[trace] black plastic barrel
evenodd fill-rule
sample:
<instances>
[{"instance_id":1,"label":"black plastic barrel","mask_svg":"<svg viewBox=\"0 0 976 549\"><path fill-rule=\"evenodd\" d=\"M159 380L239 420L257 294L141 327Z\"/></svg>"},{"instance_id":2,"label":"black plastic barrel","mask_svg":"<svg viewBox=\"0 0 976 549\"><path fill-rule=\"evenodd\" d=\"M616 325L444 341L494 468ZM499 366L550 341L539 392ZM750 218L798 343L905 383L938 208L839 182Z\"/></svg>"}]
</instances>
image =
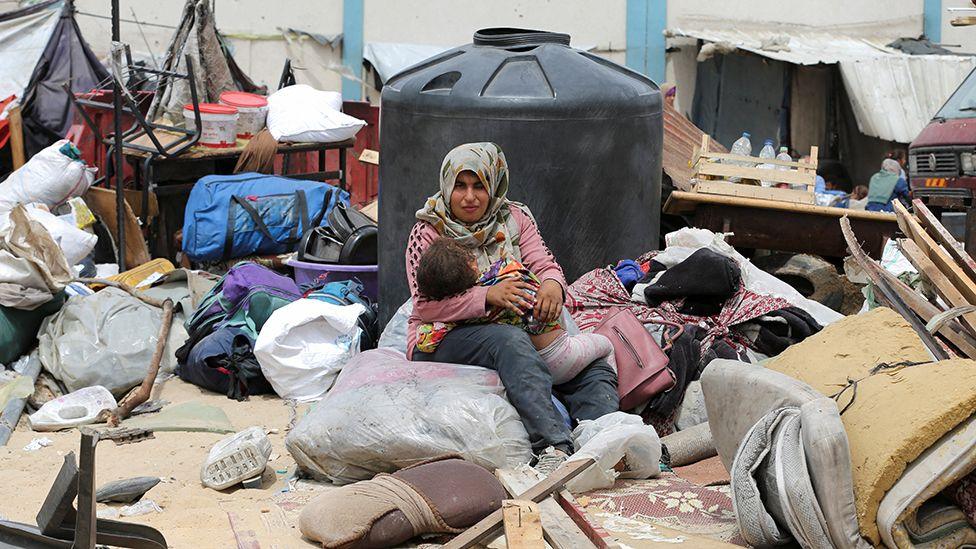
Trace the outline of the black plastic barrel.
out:
<instances>
[{"instance_id":1,"label":"black plastic barrel","mask_svg":"<svg viewBox=\"0 0 976 549\"><path fill-rule=\"evenodd\" d=\"M444 155L457 145L468 142L490 141L500 145L508 160L510 172L509 198L527 204L538 221L542 235L571 282L587 271L656 249L659 235L661 162L663 132L661 95L658 86L648 78L605 59L569 46L569 35L523 29L485 29L475 33L473 44L453 49L407 69L390 79L382 91L380 133L380 196L379 245L381 321L385 323L409 296L405 275L404 251L416 210L438 190L438 174Z\"/></svg>"}]
</instances>

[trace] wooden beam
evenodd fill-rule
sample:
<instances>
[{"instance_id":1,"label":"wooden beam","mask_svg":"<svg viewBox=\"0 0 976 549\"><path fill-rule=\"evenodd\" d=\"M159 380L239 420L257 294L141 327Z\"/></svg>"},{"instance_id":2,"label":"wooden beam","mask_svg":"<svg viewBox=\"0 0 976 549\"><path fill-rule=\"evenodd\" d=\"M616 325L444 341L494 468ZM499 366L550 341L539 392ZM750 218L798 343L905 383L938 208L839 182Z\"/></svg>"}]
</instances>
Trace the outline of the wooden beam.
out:
<instances>
[{"instance_id":1,"label":"wooden beam","mask_svg":"<svg viewBox=\"0 0 976 549\"><path fill-rule=\"evenodd\" d=\"M816 170L817 165L812 159L810 163L795 161L785 161L774 159L766 159L757 157L737 155L732 153L710 152L700 154L702 158L706 158L710 160L749 160L757 164L766 163L778 166L788 167L806 170Z\"/></svg>"},{"instance_id":2,"label":"wooden beam","mask_svg":"<svg viewBox=\"0 0 976 549\"><path fill-rule=\"evenodd\" d=\"M568 517L566 513L551 496L540 502L539 506L542 526L546 541L555 549L596 548L576 523ZM514 497L525 492L540 480L540 475L533 470L526 468L517 470L507 469L496 469L495 474L506 490Z\"/></svg>"},{"instance_id":3,"label":"wooden beam","mask_svg":"<svg viewBox=\"0 0 976 549\"><path fill-rule=\"evenodd\" d=\"M896 214L905 221L911 232L910 236L922 251L948 279L962 295L969 304L976 304L976 282L967 275L954 260L922 227L916 218L912 215L896 199Z\"/></svg>"},{"instance_id":4,"label":"wooden beam","mask_svg":"<svg viewBox=\"0 0 976 549\"><path fill-rule=\"evenodd\" d=\"M553 496L569 517L581 530L598 549L620 549L621 546L614 537L609 534L601 525L591 518L584 508L580 505L573 495L567 489L562 489Z\"/></svg>"},{"instance_id":5,"label":"wooden beam","mask_svg":"<svg viewBox=\"0 0 976 549\"><path fill-rule=\"evenodd\" d=\"M917 243L909 239L898 239L898 245L902 252L918 271L931 282L942 299L951 307L958 307L970 304L962 294L953 284L924 253ZM976 333L976 313L969 313L961 316L963 324Z\"/></svg>"},{"instance_id":6,"label":"wooden beam","mask_svg":"<svg viewBox=\"0 0 976 549\"><path fill-rule=\"evenodd\" d=\"M945 248L962 269L972 280L976 280L976 260L965 251L963 244L956 240L946 228L920 199L914 199L913 208L921 223L932 237Z\"/></svg>"},{"instance_id":7,"label":"wooden beam","mask_svg":"<svg viewBox=\"0 0 976 549\"><path fill-rule=\"evenodd\" d=\"M759 180L763 180L778 183L800 184L810 186L815 185L815 176L808 173L802 173L797 170L780 170L755 167L740 166L729 164L710 162L700 162L697 170L698 174L722 177L736 177Z\"/></svg>"},{"instance_id":8,"label":"wooden beam","mask_svg":"<svg viewBox=\"0 0 976 549\"><path fill-rule=\"evenodd\" d=\"M10 135L10 141L13 169L15 170L24 165L26 161L25 154L21 107L18 103L9 109L8 114L8 120Z\"/></svg>"},{"instance_id":9,"label":"wooden beam","mask_svg":"<svg viewBox=\"0 0 976 549\"><path fill-rule=\"evenodd\" d=\"M502 502L503 522L507 547L511 549L542 549L544 545L543 540L543 534L538 503L524 500L505 500Z\"/></svg>"},{"instance_id":10,"label":"wooden beam","mask_svg":"<svg viewBox=\"0 0 976 549\"><path fill-rule=\"evenodd\" d=\"M931 354L938 360L946 359L949 355L943 343L926 330L916 313L908 307L895 290L893 290L884 278L879 276L872 268L876 263L867 257L854 235L849 220L845 217L840 220L841 230L845 241L851 253L870 277L873 273L872 280L879 291L879 296L885 301L908 322Z\"/></svg>"},{"instance_id":11,"label":"wooden beam","mask_svg":"<svg viewBox=\"0 0 976 549\"><path fill-rule=\"evenodd\" d=\"M765 200L770 200L815 205L815 194L811 191L803 191L794 189L774 188L711 180L701 180L696 185L693 191L699 193L751 198Z\"/></svg>"},{"instance_id":12,"label":"wooden beam","mask_svg":"<svg viewBox=\"0 0 976 549\"><path fill-rule=\"evenodd\" d=\"M521 499L539 502L561 488L569 481L584 471L596 461L591 458L581 460L568 461L543 480L536 484L518 498ZM444 549L465 549L473 546L491 537L496 532L503 521L503 511L499 509L444 545Z\"/></svg>"},{"instance_id":13,"label":"wooden beam","mask_svg":"<svg viewBox=\"0 0 976 549\"><path fill-rule=\"evenodd\" d=\"M860 219L880 221L895 223L897 217L891 213L846 209L759 199L755 199L681 191L673 191L669 200L669 204L682 202L713 204L741 207L750 207L833 217L837 219L848 217L852 219Z\"/></svg>"}]
</instances>

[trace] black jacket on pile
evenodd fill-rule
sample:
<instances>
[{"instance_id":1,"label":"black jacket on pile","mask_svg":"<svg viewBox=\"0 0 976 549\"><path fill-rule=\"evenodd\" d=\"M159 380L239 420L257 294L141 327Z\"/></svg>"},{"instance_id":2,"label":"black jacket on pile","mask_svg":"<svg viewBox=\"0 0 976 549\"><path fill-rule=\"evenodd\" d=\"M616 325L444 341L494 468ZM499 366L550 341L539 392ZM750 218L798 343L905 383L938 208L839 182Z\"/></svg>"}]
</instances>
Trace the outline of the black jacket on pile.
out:
<instances>
[{"instance_id":1,"label":"black jacket on pile","mask_svg":"<svg viewBox=\"0 0 976 549\"><path fill-rule=\"evenodd\" d=\"M741 272L735 260L705 247L696 251L684 261L666 270L655 283L644 288L644 296L648 305L657 307L661 302L685 298L684 304L680 309L680 313L698 316L712 316L719 313L726 301L738 291L741 279Z\"/></svg>"}]
</instances>

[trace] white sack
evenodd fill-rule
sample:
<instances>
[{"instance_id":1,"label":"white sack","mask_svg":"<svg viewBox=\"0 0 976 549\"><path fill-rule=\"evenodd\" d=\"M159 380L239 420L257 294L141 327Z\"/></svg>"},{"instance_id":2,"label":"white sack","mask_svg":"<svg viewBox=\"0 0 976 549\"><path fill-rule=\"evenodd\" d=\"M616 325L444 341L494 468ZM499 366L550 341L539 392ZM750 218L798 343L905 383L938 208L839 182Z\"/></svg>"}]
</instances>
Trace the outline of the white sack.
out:
<instances>
[{"instance_id":1,"label":"white sack","mask_svg":"<svg viewBox=\"0 0 976 549\"><path fill-rule=\"evenodd\" d=\"M97 235L78 228L62 218L42 209L27 205L27 212L31 219L38 222L46 228L54 240L60 247L69 265L75 265L79 263L91 253L97 243Z\"/></svg>"},{"instance_id":2,"label":"white sack","mask_svg":"<svg viewBox=\"0 0 976 549\"><path fill-rule=\"evenodd\" d=\"M573 436L576 452L570 457L570 461L579 460L591 457L597 462L566 485L573 494L612 487L617 478L643 479L655 477L660 475L661 442L654 428L644 424L640 416L623 412L614 412L593 420L582 420L573 431ZM613 467L624 458L628 469L618 474Z\"/></svg>"},{"instance_id":3,"label":"white sack","mask_svg":"<svg viewBox=\"0 0 976 549\"><path fill-rule=\"evenodd\" d=\"M486 368L429 362L409 362L403 354L387 348L360 353L343 368L333 388L286 436L286 446L298 465L315 478L343 484L372 478L379 472L390 473L428 459L452 453L492 470L499 467L512 468L528 463L532 457L526 432L516 411L504 398L504 390L495 372Z\"/></svg>"},{"instance_id":4,"label":"white sack","mask_svg":"<svg viewBox=\"0 0 976 549\"><path fill-rule=\"evenodd\" d=\"M0 212L8 212L18 204L42 203L50 207L58 206L73 197L83 195L93 182L95 169L85 167L84 162L72 159L60 151L61 147L69 145L69 141L62 139L37 153L23 166L12 173L0 186Z\"/></svg>"},{"instance_id":5,"label":"white sack","mask_svg":"<svg viewBox=\"0 0 976 549\"><path fill-rule=\"evenodd\" d=\"M359 352L362 331L357 325L358 318L366 309L360 304L341 306L314 299L299 299L275 311L264 325L255 343L254 352L263 373L275 391L281 398L307 402L320 400L331 387L343 366Z\"/></svg>"},{"instance_id":6,"label":"white sack","mask_svg":"<svg viewBox=\"0 0 976 549\"><path fill-rule=\"evenodd\" d=\"M292 85L275 92L268 97L267 127L275 140L290 142L339 142L353 138L367 123L341 112L342 100L340 93L317 90L307 85Z\"/></svg>"},{"instance_id":7,"label":"white sack","mask_svg":"<svg viewBox=\"0 0 976 549\"><path fill-rule=\"evenodd\" d=\"M94 385L103 385L118 398L143 381L154 353L162 317L161 309L150 306L121 290L109 287L89 296L71 297L60 311L45 320L38 334L40 358L44 368L70 391ZM175 367L173 351L185 341L185 332L172 328L160 368L160 378L172 372Z\"/></svg>"}]
</instances>

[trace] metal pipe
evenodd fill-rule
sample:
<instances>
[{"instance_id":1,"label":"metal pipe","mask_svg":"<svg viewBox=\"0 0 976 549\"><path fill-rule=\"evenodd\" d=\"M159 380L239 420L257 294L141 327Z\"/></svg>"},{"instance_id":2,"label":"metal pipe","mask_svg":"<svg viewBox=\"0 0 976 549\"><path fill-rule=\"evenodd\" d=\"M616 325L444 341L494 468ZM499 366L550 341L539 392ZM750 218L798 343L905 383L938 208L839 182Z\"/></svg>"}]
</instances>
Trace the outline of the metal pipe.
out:
<instances>
[{"instance_id":1,"label":"metal pipe","mask_svg":"<svg viewBox=\"0 0 976 549\"><path fill-rule=\"evenodd\" d=\"M5 446L18 423L26 405L27 397L14 399L8 402L0 415L0 447ZM30 355L27 364L22 375L30 377L32 381L32 385L36 382L41 369L41 365L38 354L35 352Z\"/></svg>"},{"instance_id":2,"label":"metal pipe","mask_svg":"<svg viewBox=\"0 0 976 549\"><path fill-rule=\"evenodd\" d=\"M120 272L127 270L125 254L126 253L124 171L122 117L123 113L123 105L121 77L120 11L119 0L112 0L111 5L112 26L113 88L114 118L114 171L116 187L117 230L118 263Z\"/></svg>"}]
</instances>

